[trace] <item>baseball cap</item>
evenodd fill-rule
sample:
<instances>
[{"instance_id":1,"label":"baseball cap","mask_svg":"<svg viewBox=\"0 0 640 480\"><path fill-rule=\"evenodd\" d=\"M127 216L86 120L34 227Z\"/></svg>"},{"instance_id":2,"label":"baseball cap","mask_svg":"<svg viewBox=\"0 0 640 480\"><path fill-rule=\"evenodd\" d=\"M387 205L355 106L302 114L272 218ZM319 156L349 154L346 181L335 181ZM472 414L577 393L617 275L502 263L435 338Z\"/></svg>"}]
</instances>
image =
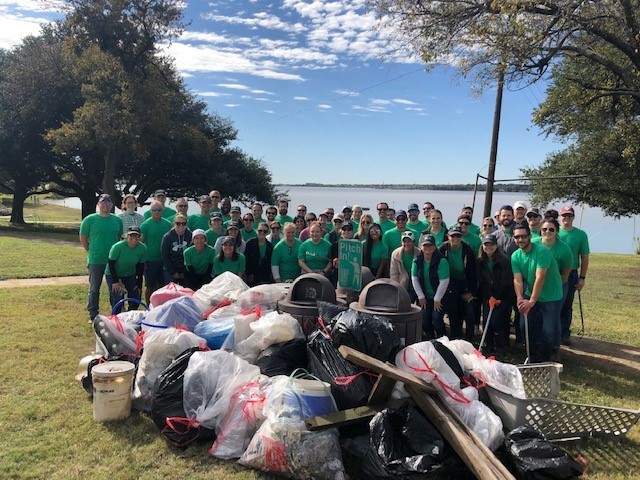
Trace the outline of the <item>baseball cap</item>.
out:
<instances>
[{"instance_id":1,"label":"baseball cap","mask_svg":"<svg viewBox=\"0 0 640 480\"><path fill-rule=\"evenodd\" d=\"M132 226L128 228L126 235L133 234L141 235L139 234L141 234L140 229L140 228L136 226Z\"/></svg>"},{"instance_id":2,"label":"baseball cap","mask_svg":"<svg viewBox=\"0 0 640 480\"><path fill-rule=\"evenodd\" d=\"M435 237L431 234L422 234L420 238L420 245L434 245L435 247L436 241Z\"/></svg>"},{"instance_id":3,"label":"baseball cap","mask_svg":"<svg viewBox=\"0 0 640 480\"><path fill-rule=\"evenodd\" d=\"M231 213L241 213L241 211L240 207L236 206L232 206L230 210Z\"/></svg>"},{"instance_id":4,"label":"baseball cap","mask_svg":"<svg viewBox=\"0 0 640 480\"><path fill-rule=\"evenodd\" d=\"M227 229L231 228L235 228L239 229L239 223L234 221L229 221L227 224Z\"/></svg>"},{"instance_id":5,"label":"baseball cap","mask_svg":"<svg viewBox=\"0 0 640 480\"><path fill-rule=\"evenodd\" d=\"M192 238L194 238L198 235L202 235L206 237L205 231L202 229L195 229L192 233Z\"/></svg>"},{"instance_id":6,"label":"baseball cap","mask_svg":"<svg viewBox=\"0 0 640 480\"><path fill-rule=\"evenodd\" d=\"M458 226L454 226L450 228L449 227L448 234L451 236L455 235L459 235L462 236L462 231L460 227Z\"/></svg>"},{"instance_id":7,"label":"baseball cap","mask_svg":"<svg viewBox=\"0 0 640 480\"><path fill-rule=\"evenodd\" d=\"M235 239L231 236L224 236L221 245L223 245L227 243L230 243L235 244Z\"/></svg>"},{"instance_id":8,"label":"baseball cap","mask_svg":"<svg viewBox=\"0 0 640 480\"><path fill-rule=\"evenodd\" d=\"M401 241L404 241L405 238L411 240L411 241L415 241L413 232L409 230L406 231L401 234Z\"/></svg>"},{"instance_id":9,"label":"baseball cap","mask_svg":"<svg viewBox=\"0 0 640 480\"><path fill-rule=\"evenodd\" d=\"M344 229L349 229L353 230L353 224L352 226L351 222L346 222L339 228Z\"/></svg>"},{"instance_id":10,"label":"baseball cap","mask_svg":"<svg viewBox=\"0 0 640 480\"><path fill-rule=\"evenodd\" d=\"M98 202L107 201L112 202L112 199L110 195L108 194L101 194L98 198Z\"/></svg>"},{"instance_id":11,"label":"baseball cap","mask_svg":"<svg viewBox=\"0 0 640 480\"><path fill-rule=\"evenodd\" d=\"M406 211L402 210L397 210L395 216L397 220L399 218L397 217L404 216L406 218L408 217Z\"/></svg>"},{"instance_id":12,"label":"baseball cap","mask_svg":"<svg viewBox=\"0 0 640 480\"><path fill-rule=\"evenodd\" d=\"M198 201L201 202L211 202L211 197L208 195L201 195Z\"/></svg>"},{"instance_id":13,"label":"baseball cap","mask_svg":"<svg viewBox=\"0 0 640 480\"><path fill-rule=\"evenodd\" d=\"M336 216L334 216L332 220L333 223L342 223L344 220L342 216L338 215Z\"/></svg>"},{"instance_id":14,"label":"baseball cap","mask_svg":"<svg viewBox=\"0 0 640 480\"><path fill-rule=\"evenodd\" d=\"M471 222L472 220L470 216L465 214L461 214L457 219L457 221L463 220L467 220L467 221Z\"/></svg>"},{"instance_id":15,"label":"baseball cap","mask_svg":"<svg viewBox=\"0 0 640 480\"><path fill-rule=\"evenodd\" d=\"M562 208L560 212L560 215L568 213L575 215L575 212L573 207L568 205Z\"/></svg>"},{"instance_id":16,"label":"baseball cap","mask_svg":"<svg viewBox=\"0 0 640 480\"><path fill-rule=\"evenodd\" d=\"M518 201L514 203L513 208L514 210L520 208L524 208L526 211L527 209L527 205L525 202L521 201Z\"/></svg>"},{"instance_id":17,"label":"baseball cap","mask_svg":"<svg viewBox=\"0 0 640 480\"><path fill-rule=\"evenodd\" d=\"M347 206L344 206L341 211L342 213L343 211L343 213L347 211L352 212L352 211L351 207Z\"/></svg>"},{"instance_id":18,"label":"baseball cap","mask_svg":"<svg viewBox=\"0 0 640 480\"><path fill-rule=\"evenodd\" d=\"M533 207L529 209L526 214L527 217L533 216L542 216L542 214L538 208L534 207Z\"/></svg>"},{"instance_id":19,"label":"baseball cap","mask_svg":"<svg viewBox=\"0 0 640 480\"><path fill-rule=\"evenodd\" d=\"M408 205L407 210L408 212L417 211L419 212L419 208L417 204L413 203L412 203Z\"/></svg>"},{"instance_id":20,"label":"baseball cap","mask_svg":"<svg viewBox=\"0 0 640 480\"><path fill-rule=\"evenodd\" d=\"M166 194L165 190L161 189L159 189L155 191L154 196L166 196Z\"/></svg>"},{"instance_id":21,"label":"baseball cap","mask_svg":"<svg viewBox=\"0 0 640 480\"><path fill-rule=\"evenodd\" d=\"M487 234L482 237L482 243L484 244L486 243L497 244L497 237L493 234Z\"/></svg>"},{"instance_id":22,"label":"baseball cap","mask_svg":"<svg viewBox=\"0 0 640 480\"><path fill-rule=\"evenodd\" d=\"M219 218L217 219L222 219L222 214L219 212L214 212L210 214L210 219Z\"/></svg>"}]
</instances>

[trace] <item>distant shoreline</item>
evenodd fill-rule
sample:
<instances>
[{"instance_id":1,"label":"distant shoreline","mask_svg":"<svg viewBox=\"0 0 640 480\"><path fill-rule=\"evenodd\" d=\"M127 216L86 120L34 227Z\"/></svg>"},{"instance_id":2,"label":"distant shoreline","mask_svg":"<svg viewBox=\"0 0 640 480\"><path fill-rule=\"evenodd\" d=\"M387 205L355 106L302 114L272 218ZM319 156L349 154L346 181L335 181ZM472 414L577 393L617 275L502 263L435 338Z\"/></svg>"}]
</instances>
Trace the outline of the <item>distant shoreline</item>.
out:
<instances>
[{"instance_id":1,"label":"distant shoreline","mask_svg":"<svg viewBox=\"0 0 640 480\"><path fill-rule=\"evenodd\" d=\"M333 184L311 183L303 183L301 184L274 184L275 187L291 187L352 188L384 189L391 190L423 190L446 191L474 191L475 184ZM523 192L531 192L530 185L516 184L512 183L506 184L499 184L494 184L494 192L510 192L514 193ZM484 192L486 189L486 184L478 184L478 192Z\"/></svg>"}]
</instances>

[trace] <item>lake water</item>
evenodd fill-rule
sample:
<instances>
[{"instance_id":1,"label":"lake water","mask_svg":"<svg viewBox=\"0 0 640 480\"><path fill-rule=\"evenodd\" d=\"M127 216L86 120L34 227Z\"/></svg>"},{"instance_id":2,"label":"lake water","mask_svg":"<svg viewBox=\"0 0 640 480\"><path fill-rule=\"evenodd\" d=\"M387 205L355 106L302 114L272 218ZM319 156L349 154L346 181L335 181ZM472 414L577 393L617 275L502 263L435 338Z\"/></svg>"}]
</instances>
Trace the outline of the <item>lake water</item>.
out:
<instances>
[{"instance_id":1,"label":"lake water","mask_svg":"<svg viewBox=\"0 0 640 480\"><path fill-rule=\"evenodd\" d=\"M430 201L443 212L444 220L448 224L456 220L462 206L472 204L473 192L420 190L395 190L390 189L380 190L365 188L297 187L278 186L279 191L287 192L290 203L289 214L293 216L298 204L306 205L309 212L320 213L330 205L338 213L344 205L359 204L377 219L376 204L382 201L388 203L390 207L397 209L406 209L409 203L418 203L420 210L424 201ZM574 225L586 231L589 236L591 251L607 253L635 253L636 217L618 219L605 216L600 208L577 207ZM512 205L519 199L531 204L527 194L506 192L496 192L493 197L492 212L504 204ZM484 192L479 192L476 199L474 223L481 224L481 215L484 205ZM80 209L81 204L79 198L69 198L51 202L57 204ZM199 208L196 202L190 201L189 214L197 213ZM554 204L547 207L559 210L564 204ZM138 210L142 212L149 209L147 205ZM242 205L243 213L250 209Z\"/></svg>"}]
</instances>

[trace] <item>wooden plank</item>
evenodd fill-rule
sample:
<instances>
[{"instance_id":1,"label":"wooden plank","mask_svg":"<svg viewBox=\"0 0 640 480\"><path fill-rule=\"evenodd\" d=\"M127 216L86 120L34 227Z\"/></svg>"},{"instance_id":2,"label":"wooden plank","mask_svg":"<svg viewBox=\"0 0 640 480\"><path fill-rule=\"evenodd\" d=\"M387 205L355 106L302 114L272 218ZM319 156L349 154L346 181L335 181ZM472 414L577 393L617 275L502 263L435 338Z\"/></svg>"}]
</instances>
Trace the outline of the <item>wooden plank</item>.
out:
<instances>
[{"instance_id":1,"label":"wooden plank","mask_svg":"<svg viewBox=\"0 0 640 480\"><path fill-rule=\"evenodd\" d=\"M310 431L321 430L340 427L360 422L367 421L387 407L394 408L399 408L406 403L414 403L409 397L402 399L394 399L387 402L359 407L320 416L312 417L305 420L306 426Z\"/></svg>"},{"instance_id":2,"label":"wooden plank","mask_svg":"<svg viewBox=\"0 0 640 480\"><path fill-rule=\"evenodd\" d=\"M390 399L392 392L397 380L387 376L380 374L378 377L370 394L367 403L369 405L373 405L384 402Z\"/></svg>"},{"instance_id":3,"label":"wooden plank","mask_svg":"<svg viewBox=\"0 0 640 480\"><path fill-rule=\"evenodd\" d=\"M433 386L413 375L405 372L394 366L385 363L347 346L344 345L339 347L340 352L346 360L395 380L399 380L407 385L412 385L422 391L432 394L438 393Z\"/></svg>"},{"instance_id":4,"label":"wooden plank","mask_svg":"<svg viewBox=\"0 0 640 480\"><path fill-rule=\"evenodd\" d=\"M484 444L479 445L469 434L470 429L462 423L456 413L452 417L450 409L443 407L444 401L425 394L412 385L406 385L406 389L419 407L448 442L476 477L480 480L515 480L515 478Z\"/></svg>"}]
</instances>

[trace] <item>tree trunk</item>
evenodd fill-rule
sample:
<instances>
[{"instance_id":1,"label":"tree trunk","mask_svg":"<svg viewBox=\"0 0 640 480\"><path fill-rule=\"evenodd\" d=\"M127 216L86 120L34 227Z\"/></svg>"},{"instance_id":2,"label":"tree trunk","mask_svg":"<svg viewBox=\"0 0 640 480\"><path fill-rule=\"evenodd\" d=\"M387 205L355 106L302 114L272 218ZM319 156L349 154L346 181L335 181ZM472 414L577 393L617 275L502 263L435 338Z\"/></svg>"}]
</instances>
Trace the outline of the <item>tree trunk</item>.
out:
<instances>
[{"instance_id":1,"label":"tree trunk","mask_svg":"<svg viewBox=\"0 0 640 480\"><path fill-rule=\"evenodd\" d=\"M89 190L84 190L79 197L80 197L82 204L82 218L84 218L90 214L96 213L96 203L97 199L96 196L95 191Z\"/></svg>"},{"instance_id":2,"label":"tree trunk","mask_svg":"<svg viewBox=\"0 0 640 480\"><path fill-rule=\"evenodd\" d=\"M10 223L21 224L25 224L24 215L24 203L28 196L28 191L25 185L16 182L13 197L13 202L10 220Z\"/></svg>"},{"instance_id":3,"label":"tree trunk","mask_svg":"<svg viewBox=\"0 0 640 480\"><path fill-rule=\"evenodd\" d=\"M117 200L118 195L116 194L114 177L115 177L115 171L116 155L113 147L108 147L105 155L104 162L104 172L102 184L102 192L111 195L114 205Z\"/></svg>"}]
</instances>

